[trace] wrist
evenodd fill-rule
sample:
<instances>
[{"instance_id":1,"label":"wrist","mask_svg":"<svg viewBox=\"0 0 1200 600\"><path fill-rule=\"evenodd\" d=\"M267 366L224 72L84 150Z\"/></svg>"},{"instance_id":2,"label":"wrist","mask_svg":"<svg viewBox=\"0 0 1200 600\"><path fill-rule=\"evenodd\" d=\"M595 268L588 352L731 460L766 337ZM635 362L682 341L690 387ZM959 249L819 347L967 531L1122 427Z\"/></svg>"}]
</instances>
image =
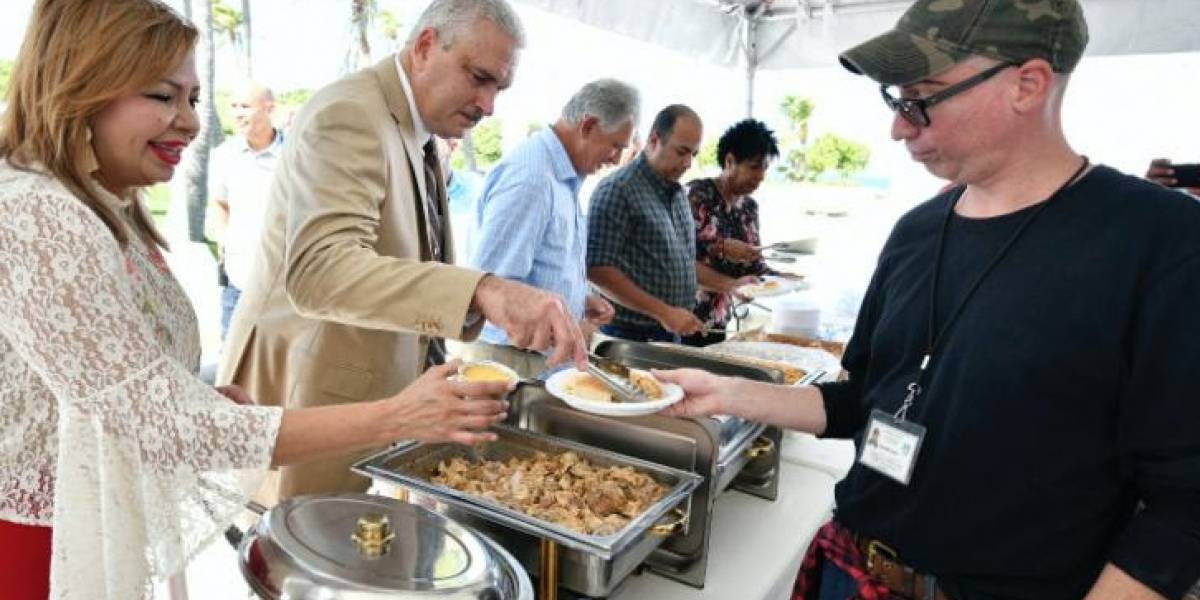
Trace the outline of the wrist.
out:
<instances>
[{"instance_id":1,"label":"wrist","mask_svg":"<svg viewBox=\"0 0 1200 600\"><path fill-rule=\"evenodd\" d=\"M748 420L759 422L765 422L766 412L763 402L766 390L754 389L765 384L740 378L727 377L727 391L721 395L723 407L725 414L732 414Z\"/></svg>"},{"instance_id":2,"label":"wrist","mask_svg":"<svg viewBox=\"0 0 1200 600\"><path fill-rule=\"evenodd\" d=\"M365 403L366 410L362 411L361 430L367 432L366 438L370 440L372 447L384 446L397 441L412 438L407 426L408 420L403 414L403 404L397 401L397 397Z\"/></svg>"},{"instance_id":3,"label":"wrist","mask_svg":"<svg viewBox=\"0 0 1200 600\"><path fill-rule=\"evenodd\" d=\"M675 307L655 298L655 309L649 314L662 323L668 322L670 318L671 310Z\"/></svg>"},{"instance_id":4,"label":"wrist","mask_svg":"<svg viewBox=\"0 0 1200 600\"><path fill-rule=\"evenodd\" d=\"M745 407L740 399L744 394L741 388L743 379L725 376L717 376L715 397L718 410L716 414L724 414L742 417Z\"/></svg>"},{"instance_id":5,"label":"wrist","mask_svg":"<svg viewBox=\"0 0 1200 600\"><path fill-rule=\"evenodd\" d=\"M479 313L484 312L484 307L490 303L501 285L500 279L490 273L486 273L480 279L477 284L468 310Z\"/></svg>"}]
</instances>

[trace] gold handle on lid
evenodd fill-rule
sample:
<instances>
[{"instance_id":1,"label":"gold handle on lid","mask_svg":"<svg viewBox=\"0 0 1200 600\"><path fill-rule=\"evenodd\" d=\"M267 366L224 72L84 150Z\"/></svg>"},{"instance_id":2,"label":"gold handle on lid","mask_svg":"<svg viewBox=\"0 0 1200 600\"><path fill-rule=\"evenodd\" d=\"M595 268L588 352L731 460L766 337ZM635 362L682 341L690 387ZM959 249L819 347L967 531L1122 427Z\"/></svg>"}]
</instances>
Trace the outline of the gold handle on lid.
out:
<instances>
[{"instance_id":1,"label":"gold handle on lid","mask_svg":"<svg viewBox=\"0 0 1200 600\"><path fill-rule=\"evenodd\" d=\"M387 553L390 542L394 539L395 535L391 530L389 521L386 515L375 513L368 513L359 518L356 525L356 530L351 537L358 547L360 553L368 557L378 557Z\"/></svg>"}]
</instances>

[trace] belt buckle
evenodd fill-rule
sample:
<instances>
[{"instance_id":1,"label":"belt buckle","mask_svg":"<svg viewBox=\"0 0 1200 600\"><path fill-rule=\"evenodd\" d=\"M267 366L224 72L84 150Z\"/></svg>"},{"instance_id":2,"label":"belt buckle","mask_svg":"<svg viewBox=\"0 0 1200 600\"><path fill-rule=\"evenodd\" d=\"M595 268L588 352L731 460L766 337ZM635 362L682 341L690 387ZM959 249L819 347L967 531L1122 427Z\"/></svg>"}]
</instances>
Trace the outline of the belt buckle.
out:
<instances>
[{"instance_id":1,"label":"belt buckle","mask_svg":"<svg viewBox=\"0 0 1200 600\"><path fill-rule=\"evenodd\" d=\"M898 554L895 550L883 543L877 540L870 540L867 545L867 559L866 564L868 569L873 569L877 558L881 556L886 560L893 562L898 562Z\"/></svg>"}]
</instances>

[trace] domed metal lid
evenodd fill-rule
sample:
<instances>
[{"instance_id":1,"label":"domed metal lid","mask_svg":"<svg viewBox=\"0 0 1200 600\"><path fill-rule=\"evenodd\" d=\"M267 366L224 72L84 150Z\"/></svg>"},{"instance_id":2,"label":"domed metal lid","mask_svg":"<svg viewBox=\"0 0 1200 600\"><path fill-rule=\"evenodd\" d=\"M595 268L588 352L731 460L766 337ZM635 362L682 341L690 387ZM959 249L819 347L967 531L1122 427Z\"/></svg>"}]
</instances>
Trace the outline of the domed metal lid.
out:
<instances>
[{"instance_id":1,"label":"domed metal lid","mask_svg":"<svg viewBox=\"0 0 1200 600\"><path fill-rule=\"evenodd\" d=\"M378 496L355 494L334 496L307 496L288 499L267 512L244 542L240 553L244 573L257 592L268 597L340 597L339 591L355 591L355 597L507 598L517 596L513 567L499 557L493 544L448 518L421 507Z\"/></svg>"}]
</instances>

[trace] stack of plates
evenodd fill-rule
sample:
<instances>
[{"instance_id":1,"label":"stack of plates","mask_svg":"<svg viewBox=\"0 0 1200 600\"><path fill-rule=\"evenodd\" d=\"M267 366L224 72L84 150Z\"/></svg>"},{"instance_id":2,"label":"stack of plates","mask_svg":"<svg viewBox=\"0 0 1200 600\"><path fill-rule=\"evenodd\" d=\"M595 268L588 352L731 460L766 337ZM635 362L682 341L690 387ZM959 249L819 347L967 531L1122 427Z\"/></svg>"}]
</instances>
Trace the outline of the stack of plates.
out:
<instances>
[{"instance_id":1,"label":"stack of plates","mask_svg":"<svg viewBox=\"0 0 1200 600\"><path fill-rule=\"evenodd\" d=\"M770 323L767 328L768 333L805 337L814 337L818 334L820 323L820 308L811 298L803 294L797 294L780 300L774 304Z\"/></svg>"}]
</instances>

